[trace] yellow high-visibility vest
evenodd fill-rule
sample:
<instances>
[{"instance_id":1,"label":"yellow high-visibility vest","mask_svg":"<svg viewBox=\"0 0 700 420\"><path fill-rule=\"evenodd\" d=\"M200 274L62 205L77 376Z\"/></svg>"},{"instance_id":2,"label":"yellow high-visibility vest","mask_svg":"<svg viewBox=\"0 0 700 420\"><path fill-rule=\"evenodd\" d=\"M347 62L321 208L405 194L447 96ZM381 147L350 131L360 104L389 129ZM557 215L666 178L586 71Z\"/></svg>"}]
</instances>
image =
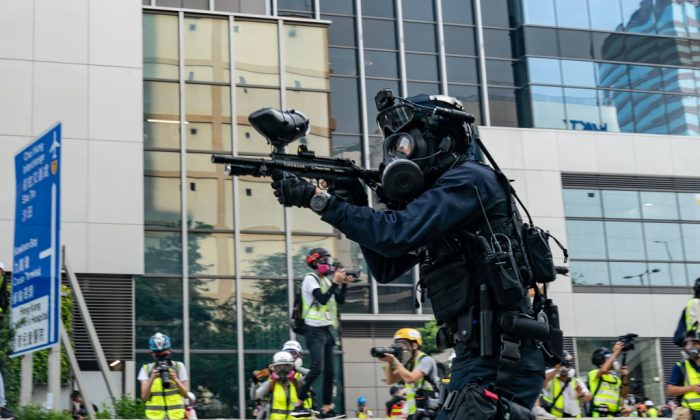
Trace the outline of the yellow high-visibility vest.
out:
<instances>
[{"instance_id":1,"label":"yellow high-visibility vest","mask_svg":"<svg viewBox=\"0 0 700 420\"><path fill-rule=\"evenodd\" d=\"M163 384L159 375L152 381L150 398L145 404L145 417L148 419L166 419L167 412L167 419L185 419L185 410L184 399L180 392L179 388L172 383L168 389L163 389ZM151 363L143 366L145 371L149 376L151 371L154 367L156 363ZM180 362L174 362L176 367L169 367L177 372L177 367Z\"/></svg>"},{"instance_id":2,"label":"yellow high-visibility vest","mask_svg":"<svg viewBox=\"0 0 700 420\"><path fill-rule=\"evenodd\" d=\"M686 387L700 383L700 375L692 365L690 361L686 360L682 365L680 362L676 364L684 371L684 383ZM695 392L688 392L681 397L681 404L684 406L689 408L694 411L700 411L700 394Z\"/></svg>"},{"instance_id":3,"label":"yellow high-visibility vest","mask_svg":"<svg viewBox=\"0 0 700 420\"><path fill-rule=\"evenodd\" d=\"M592 403L594 408L606 405L609 413L616 413L620 410L621 394L621 390L622 384L621 379L611 374L605 374L598 378L596 377L599 369L596 369L589 372L589 382L592 394L594 395ZM595 411L593 417L599 417Z\"/></svg>"},{"instance_id":4,"label":"yellow high-visibility vest","mask_svg":"<svg viewBox=\"0 0 700 420\"><path fill-rule=\"evenodd\" d=\"M302 303L303 319L322 321L330 321L333 326L337 328L337 305L335 300L335 296L331 296L324 306L315 300L312 302L307 302L302 292ZM326 293L331 286L331 281L325 277L320 278L314 273L308 273L317 280L322 293Z\"/></svg>"}]
</instances>

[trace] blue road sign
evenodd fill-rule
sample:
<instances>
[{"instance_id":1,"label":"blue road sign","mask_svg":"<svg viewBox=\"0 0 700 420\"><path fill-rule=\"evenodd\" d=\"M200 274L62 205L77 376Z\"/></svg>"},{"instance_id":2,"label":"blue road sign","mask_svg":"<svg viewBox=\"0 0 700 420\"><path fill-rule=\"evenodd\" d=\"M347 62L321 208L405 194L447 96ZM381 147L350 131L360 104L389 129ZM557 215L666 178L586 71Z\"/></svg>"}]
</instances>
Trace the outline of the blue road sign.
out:
<instances>
[{"instance_id":1,"label":"blue road sign","mask_svg":"<svg viewBox=\"0 0 700 420\"><path fill-rule=\"evenodd\" d=\"M61 124L58 123L15 156L16 186L16 199L11 304L11 323L15 331L13 357L58 344L59 336L58 323L60 319L60 188Z\"/></svg>"}]
</instances>

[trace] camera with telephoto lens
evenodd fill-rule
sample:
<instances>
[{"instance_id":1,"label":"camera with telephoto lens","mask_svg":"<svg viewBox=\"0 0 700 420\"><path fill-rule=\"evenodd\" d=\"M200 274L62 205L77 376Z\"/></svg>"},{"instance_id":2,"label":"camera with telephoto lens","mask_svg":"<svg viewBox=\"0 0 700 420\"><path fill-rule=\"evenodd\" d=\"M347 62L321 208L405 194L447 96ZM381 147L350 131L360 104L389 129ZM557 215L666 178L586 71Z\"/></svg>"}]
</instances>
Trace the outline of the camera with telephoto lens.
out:
<instances>
[{"instance_id":1,"label":"camera with telephoto lens","mask_svg":"<svg viewBox=\"0 0 700 420\"><path fill-rule=\"evenodd\" d=\"M170 380L169 369L170 365L168 360L163 358L158 358L156 364L156 369L159 373L162 382L163 388L168 388L170 384Z\"/></svg>"},{"instance_id":2,"label":"camera with telephoto lens","mask_svg":"<svg viewBox=\"0 0 700 420\"><path fill-rule=\"evenodd\" d=\"M393 344L387 347L373 347L370 352L372 357L382 357L388 354L393 354L399 361L404 350L399 344Z\"/></svg>"},{"instance_id":3,"label":"camera with telephoto lens","mask_svg":"<svg viewBox=\"0 0 700 420\"><path fill-rule=\"evenodd\" d=\"M639 334L629 333L619 337L617 341L622 342L623 346L622 351L624 352L632 350L636 349L635 348L635 339L640 336L637 335Z\"/></svg>"}]
</instances>

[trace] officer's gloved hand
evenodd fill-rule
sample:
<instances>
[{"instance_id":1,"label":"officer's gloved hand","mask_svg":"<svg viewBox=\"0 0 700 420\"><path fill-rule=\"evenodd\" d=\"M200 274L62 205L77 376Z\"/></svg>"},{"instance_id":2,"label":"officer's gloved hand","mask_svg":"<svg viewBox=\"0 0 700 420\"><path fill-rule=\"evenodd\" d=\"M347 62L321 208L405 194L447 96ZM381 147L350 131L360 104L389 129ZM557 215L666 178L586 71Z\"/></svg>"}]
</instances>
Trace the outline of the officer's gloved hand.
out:
<instances>
[{"instance_id":1,"label":"officer's gloved hand","mask_svg":"<svg viewBox=\"0 0 700 420\"><path fill-rule=\"evenodd\" d=\"M295 206L300 207L309 207L310 200L315 195L316 187L308 181L302 179L291 173L284 171L274 171L272 175L273 181L271 185L274 190L274 194L277 198L279 203L287 207Z\"/></svg>"},{"instance_id":2,"label":"officer's gloved hand","mask_svg":"<svg viewBox=\"0 0 700 420\"><path fill-rule=\"evenodd\" d=\"M347 202L359 206L368 206L368 198L365 189L362 184L358 179L349 177L341 177L336 180L332 188L329 189L329 193L343 198Z\"/></svg>"}]
</instances>

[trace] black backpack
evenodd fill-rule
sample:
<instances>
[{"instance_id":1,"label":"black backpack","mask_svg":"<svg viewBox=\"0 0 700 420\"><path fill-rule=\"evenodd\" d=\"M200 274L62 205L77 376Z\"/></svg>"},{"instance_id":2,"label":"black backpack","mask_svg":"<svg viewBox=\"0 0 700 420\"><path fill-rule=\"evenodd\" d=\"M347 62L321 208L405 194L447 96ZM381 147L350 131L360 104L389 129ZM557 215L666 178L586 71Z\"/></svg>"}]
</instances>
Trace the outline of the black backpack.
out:
<instances>
[{"instance_id":1,"label":"black backpack","mask_svg":"<svg viewBox=\"0 0 700 420\"><path fill-rule=\"evenodd\" d=\"M303 317L303 309L301 292L300 288L294 292L294 298L290 321L290 327L294 333L300 335L304 335L305 327L305 323Z\"/></svg>"}]
</instances>

